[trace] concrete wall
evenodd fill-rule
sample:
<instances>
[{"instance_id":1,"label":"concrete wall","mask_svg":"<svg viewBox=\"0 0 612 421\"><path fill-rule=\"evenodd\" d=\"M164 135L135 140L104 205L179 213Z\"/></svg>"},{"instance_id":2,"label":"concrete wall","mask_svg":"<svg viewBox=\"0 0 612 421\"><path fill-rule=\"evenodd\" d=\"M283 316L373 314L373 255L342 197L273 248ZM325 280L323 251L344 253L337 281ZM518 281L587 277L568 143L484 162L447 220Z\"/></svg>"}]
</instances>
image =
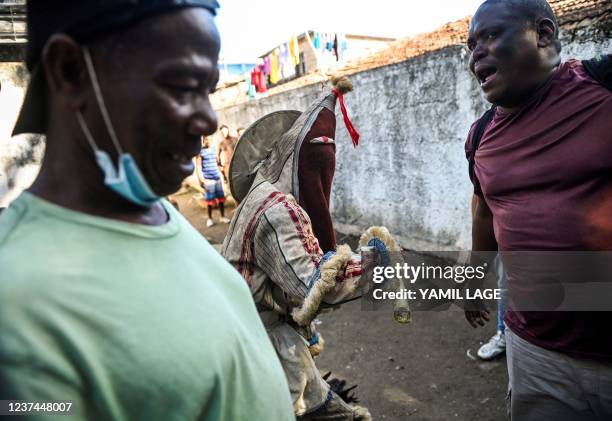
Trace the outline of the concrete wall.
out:
<instances>
[{"instance_id":1,"label":"concrete wall","mask_svg":"<svg viewBox=\"0 0 612 421\"><path fill-rule=\"evenodd\" d=\"M382 224L398 235L404 247L425 250L465 249L470 246L470 204L471 191L464 151L464 142L471 124L488 106L482 96L478 85L467 71L467 51L461 46L448 48L397 64L367 71L350 76L356 89L346 99L352 116L362 135L361 146L354 150L338 111L337 134L337 168L332 197L332 209L337 229L349 233L359 233L368 226ZM282 109L303 109L321 93L321 85L315 84L255 101L218 110L219 120L231 126L247 126L256 119L270 112ZM596 53L612 51L612 40L607 36L587 32L566 34L563 57L590 58Z\"/></svg>"}]
</instances>

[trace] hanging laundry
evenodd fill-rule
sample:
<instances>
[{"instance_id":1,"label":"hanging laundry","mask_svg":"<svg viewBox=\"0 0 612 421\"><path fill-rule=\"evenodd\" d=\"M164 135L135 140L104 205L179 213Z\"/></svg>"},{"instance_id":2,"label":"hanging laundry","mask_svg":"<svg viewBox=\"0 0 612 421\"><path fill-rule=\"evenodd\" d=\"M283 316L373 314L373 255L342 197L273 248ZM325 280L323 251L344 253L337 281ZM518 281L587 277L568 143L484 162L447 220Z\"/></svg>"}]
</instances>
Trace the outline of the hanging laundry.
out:
<instances>
[{"instance_id":1,"label":"hanging laundry","mask_svg":"<svg viewBox=\"0 0 612 421\"><path fill-rule=\"evenodd\" d=\"M270 54L264 58L264 74L267 76L269 76L271 72L271 60L272 54Z\"/></svg>"},{"instance_id":2,"label":"hanging laundry","mask_svg":"<svg viewBox=\"0 0 612 421\"><path fill-rule=\"evenodd\" d=\"M256 68L255 68L251 70L250 77L250 83L255 87L256 91L258 91L257 87L258 79L256 72Z\"/></svg>"},{"instance_id":3,"label":"hanging laundry","mask_svg":"<svg viewBox=\"0 0 612 421\"><path fill-rule=\"evenodd\" d=\"M280 79L282 80L286 78L285 72L285 68L286 58L288 57L286 44L281 44L279 47L279 67Z\"/></svg>"},{"instance_id":4,"label":"hanging laundry","mask_svg":"<svg viewBox=\"0 0 612 421\"><path fill-rule=\"evenodd\" d=\"M260 68L259 76L260 80L259 81L259 85L261 86L262 92L267 92L268 88L267 87L267 78L265 74L265 69L263 65L261 65Z\"/></svg>"},{"instance_id":5,"label":"hanging laundry","mask_svg":"<svg viewBox=\"0 0 612 421\"><path fill-rule=\"evenodd\" d=\"M313 45L316 50L319 50L321 47L321 40L320 35L318 32L314 32L313 35Z\"/></svg>"},{"instance_id":6,"label":"hanging laundry","mask_svg":"<svg viewBox=\"0 0 612 421\"><path fill-rule=\"evenodd\" d=\"M333 49L336 60L337 61L341 60L340 59L339 52L339 47L338 36L336 33L334 36L333 45Z\"/></svg>"},{"instance_id":7,"label":"hanging laundry","mask_svg":"<svg viewBox=\"0 0 612 421\"><path fill-rule=\"evenodd\" d=\"M342 34L341 37L340 49L341 59L344 60L344 58L345 54L348 49L348 44L347 39L345 34Z\"/></svg>"},{"instance_id":8,"label":"hanging laundry","mask_svg":"<svg viewBox=\"0 0 612 421\"><path fill-rule=\"evenodd\" d=\"M334 35L330 33L322 33L322 47L320 57L321 58L320 63L321 69L326 71L333 67L336 60L334 54L333 49L333 45Z\"/></svg>"},{"instance_id":9,"label":"hanging laundry","mask_svg":"<svg viewBox=\"0 0 612 421\"><path fill-rule=\"evenodd\" d=\"M282 57L283 65L283 69L282 73L283 75L283 79L292 79L295 75L295 66L292 59L290 49L290 44L288 43L283 44L282 52L283 58Z\"/></svg>"},{"instance_id":10,"label":"hanging laundry","mask_svg":"<svg viewBox=\"0 0 612 421\"><path fill-rule=\"evenodd\" d=\"M278 48L273 51L271 61L270 83L272 84L276 84L278 83L280 79L279 58L279 50Z\"/></svg>"},{"instance_id":11,"label":"hanging laundry","mask_svg":"<svg viewBox=\"0 0 612 421\"><path fill-rule=\"evenodd\" d=\"M297 37L293 36L290 40L289 45L290 54L292 62L292 63L294 67L300 64L299 50L299 46Z\"/></svg>"},{"instance_id":12,"label":"hanging laundry","mask_svg":"<svg viewBox=\"0 0 612 421\"><path fill-rule=\"evenodd\" d=\"M251 83L255 86L257 93L263 93L267 92L267 86L265 77L264 72L264 65L257 65L251 72Z\"/></svg>"},{"instance_id":13,"label":"hanging laundry","mask_svg":"<svg viewBox=\"0 0 612 421\"><path fill-rule=\"evenodd\" d=\"M245 81L247 85L247 94L250 100L255 98L256 88L252 83L252 74L247 72L246 74L245 72Z\"/></svg>"},{"instance_id":14,"label":"hanging laundry","mask_svg":"<svg viewBox=\"0 0 612 421\"><path fill-rule=\"evenodd\" d=\"M333 34L328 34L330 33L326 34L326 50L331 52L333 49L334 38Z\"/></svg>"}]
</instances>

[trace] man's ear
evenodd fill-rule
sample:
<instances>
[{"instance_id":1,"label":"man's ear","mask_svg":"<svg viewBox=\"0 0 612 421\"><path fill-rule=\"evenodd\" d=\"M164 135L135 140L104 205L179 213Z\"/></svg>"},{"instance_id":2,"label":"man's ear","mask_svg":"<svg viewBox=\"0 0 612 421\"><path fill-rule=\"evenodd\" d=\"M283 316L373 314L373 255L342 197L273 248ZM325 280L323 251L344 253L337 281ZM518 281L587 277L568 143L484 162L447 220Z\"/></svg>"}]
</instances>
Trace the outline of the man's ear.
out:
<instances>
[{"instance_id":1,"label":"man's ear","mask_svg":"<svg viewBox=\"0 0 612 421\"><path fill-rule=\"evenodd\" d=\"M74 108L81 108L85 101L85 95L90 86L83 54L82 47L68 35L59 33L52 35L44 47L42 55L42 64L45 70L49 91L64 97L63 98L68 105Z\"/></svg>"},{"instance_id":2,"label":"man's ear","mask_svg":"<svg viewBox=\"0 0 612 421\"><path fill-rule=\"evenodd\" d=\"M553 45L556 39L556 26L554 22L550 19L546 18L542 18L536 23L537 27L536 28L538 36L538 48L545 48Z\"/></svg>"}]
</instances>

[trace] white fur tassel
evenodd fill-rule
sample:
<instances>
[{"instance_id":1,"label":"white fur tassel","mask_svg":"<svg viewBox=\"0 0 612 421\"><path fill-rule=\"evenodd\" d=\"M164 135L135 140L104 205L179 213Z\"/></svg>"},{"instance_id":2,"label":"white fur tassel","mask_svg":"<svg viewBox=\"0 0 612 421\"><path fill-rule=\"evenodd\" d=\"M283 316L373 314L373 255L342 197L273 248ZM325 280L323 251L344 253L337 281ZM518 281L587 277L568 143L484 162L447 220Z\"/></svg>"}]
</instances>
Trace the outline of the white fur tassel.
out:
<instances>
[{"instance_id":1,"label":"white fur tassel","mask_svg":"<svg viewBox=\"0 0 612 421\"><path fill-rule=\"evenodd\" d=\"M366 246L371 239L375 237L381 240L385 245L388 251L393 252L400 252L401 250L399 245L395 240L386 227L378 227L374 226L367 229L361 237L359 243L361 247ZM394 312L393 316L395 321L402 324L410 323L412 319L411 316L411 312L408 300L403 298L396 298L394 305ZM395 278L395 290L398 292L406 290L402 278ZM396 256L401 257L400 253L396 253Z\"/></svg>"},{"instance_id":2,"label":"white fur tassel","mask_svg":"<svg viewBox=\"0 0 612 421\"><path fill-rule=\"evenodd\" d=\"M336 285L336 277L351 258L351 248L347 245L339 245L336 254L323 264L320 277L309 292L300 308L295 308L292 313L293 320L301 326L307 326L316 316L320 305L325 295L333 289Z\"/></svg>"},{"instance_id":3,"label":"white fur tassel","mask_svg":"<svg viewBox=\"0 0 612 421\"><path fill-rule=\"evenodd\" d=\"M370 413L368 409L367 408L355 405L355 406L351 407L353 408L355 417L360 421L372 421L372 418Z\"/></svg>"},{"instance_id":4,"label":"white fur tassel","mask_svg":"<svg viewBox=\"0 0 612 421\"><path fill-rule=\"evenodd\" d=\"M399 245L395 240L386 227L378 226L372 226L365 231L361 236L359 242L360 247L366 246L371 239L375 237L379 238L386 246L387 250L392 251L400 251L401 249Z\"/></svg>"}]
</instances>

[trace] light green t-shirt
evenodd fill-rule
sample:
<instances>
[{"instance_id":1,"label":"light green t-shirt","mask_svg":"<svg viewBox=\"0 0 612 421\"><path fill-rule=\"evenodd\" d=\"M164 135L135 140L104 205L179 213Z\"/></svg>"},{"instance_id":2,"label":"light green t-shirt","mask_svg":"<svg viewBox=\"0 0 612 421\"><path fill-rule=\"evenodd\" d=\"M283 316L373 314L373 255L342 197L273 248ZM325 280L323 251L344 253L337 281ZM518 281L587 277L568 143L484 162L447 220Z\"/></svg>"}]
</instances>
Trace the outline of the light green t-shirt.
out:
<instances>
[{"instance_id":1,"label":"light green t-shirt","mask_svg":"<svg viewBox=\"0 0 612 421\"><path fill-rule=\"evenodd\" d=\"M25 192L0 217L0 399L73 400L75 416L66 419L158 420L251 420L274 421L294 420L292 404L284 373L257 313L245 281L172 206L164 202L170 221L161 226L146 226L97 217L60 207Z\"/></svg>"}]
</instances>

